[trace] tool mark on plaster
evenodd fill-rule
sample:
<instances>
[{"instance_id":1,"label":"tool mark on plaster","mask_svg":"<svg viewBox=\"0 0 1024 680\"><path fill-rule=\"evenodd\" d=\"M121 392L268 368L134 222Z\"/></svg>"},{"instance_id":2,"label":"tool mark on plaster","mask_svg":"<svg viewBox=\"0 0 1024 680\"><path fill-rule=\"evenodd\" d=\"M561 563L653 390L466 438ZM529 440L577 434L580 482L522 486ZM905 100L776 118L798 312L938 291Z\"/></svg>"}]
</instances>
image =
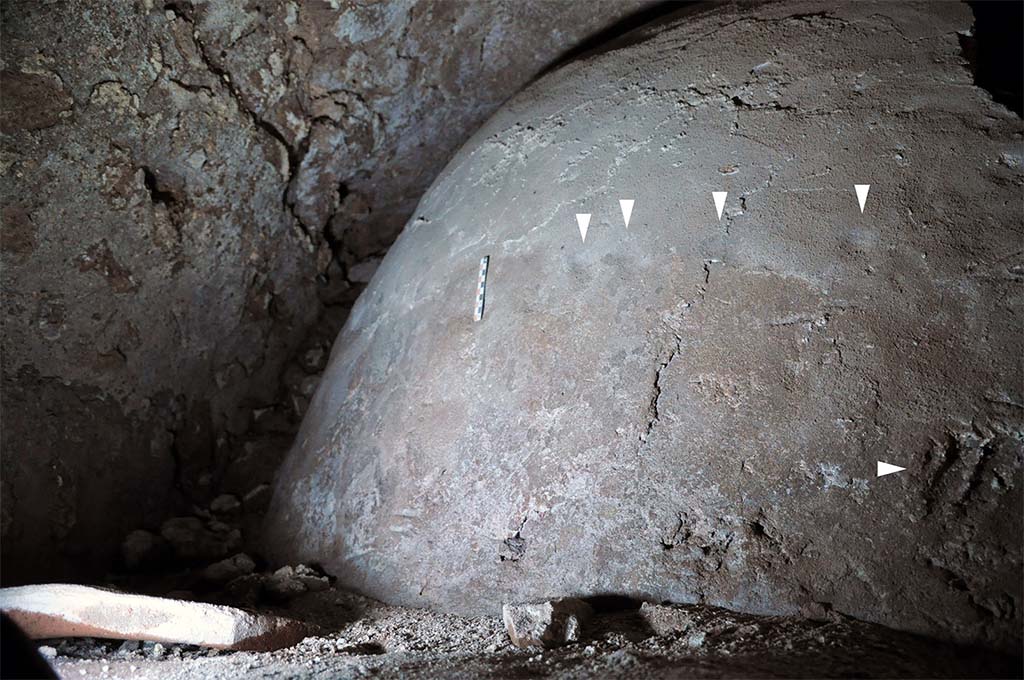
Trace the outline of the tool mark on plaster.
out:
<instances>
[{"instance_id":1,"label":"tool mark on plaster","mask_svg":"<svg viewBox=\"0 0 1024 680\"><path fill-rule=\"evenodd\" d=\"M672 363L682 351L682 338L678 332L672 331L674 343L664 360L660 361L656 370L651 390L651 395L647 410L647 421L642 431L638 436L639 445L636 451L637 456L641 452L661 419L662 413L660 401L664 388L663 380L665 372Z\"/></svg>"},{"instance_id":2,"label":"tool mark on plaster","mask_svg":"<svg viewBox=\"0 0 1024 680\"><path fill-rule=\"evenodd\" d=\"M660 543L663 551L667 551L671 550L681 543L685 541L688 535L685 531L684 517L684 513L680 512L677 515L677 525L671 534L666 538L661 538Z\"/></svg>"},{"instance_id":3,"label":"tool mark on plaster","mask_svg":"<svg viewBox=\"0 0 1024 680\"><path fill-rule=\"evenodd\" d=\"M664 390L665 373L676 358L681 354L683 338L678 329L670 326L673 341L664 359L659 361L651 389L651 394L647 410L647 421L642 431L638 437L639 445L636 453L639 454L662 417L661 397ZM703 271L704 275L701 283L697 288L698 301L704 301L711 278L710 265L714 263L720 263L720 259L706 259L703 265ZM693 303L685 302L682 307L680 314L686 313L691 307Z\"/></svg>"},{"instance_id":4,"label":"tool mark on plaster","mask_svg":"<svg viewBox=\"0 0 1024 680\"><path fill-rule=\"evenodd\" d=\"M683 510L676 513L677 523L672 533L660 539L660 546L663 554L684 546L688 549L674 554L672 559L692 563L697 572L705 576L730 568L728 562L734 557L731 553L738 536L728 517L708 517L698 510L694 512Z\"/></svg>"},{"instance_id":5,"label":"tool mark on plaster","mask_svg":"<svg viewBox=\"0 0 1024 680\"><path fill-rule=\"evenodd\" d=\"M771 521L764 507L760 507L756 517L748 522L747 526L750 534L754 539L763 543L765 550L770 554L778 554L786 564L792 564L793 558L786 548L784 537L776 525Z\"/></svg>"},{"instance_id":6,"label":"tool mark on plaster","mask_svg":"<svg viewBox=\"0 0 1024 680\"><path fill-rule=\"evenodd\" d=\"M524 556L527 543L526 539L522 537L521 533L529 517L524 516L515 532L503 540L498 553L498 563L511 562L517 562Z\"/></svg>"},{"instance_id":7,"label":"tool mark on plaster","mask_svg":"<svg viewBox=\"0 0 1024 680\"><path fill-rule=\"evenodd\" d=\"M665 360L659 363L655 373L648 410L648 420L643 432L639 435L639 441L644 444L661 418L660 401L663 390L663 376L665 371L681 351L682 337L674 333L674 345L670 350Z\"/></svg>"},{"instance_id":8,"label":"tool mark on plaster","mask_svg":"<svg viewBox=\"0 0 1024 680\"><path fill-rule=\"evenodd\" d=\"M925 458L925 469L934 468L924 490L925 516L933 514L941 503L965 510L977 499L985 478L997 454L995 446L996 434L975 427L972 431L959 433L947 432L944 442L934 441ZM997 471L993 471L993 483L998 486L1001 482Z\"/></svg>"},{"instance_id":9,"label":"tool mark on plaster","mask_svg":"<svg viewBox=\"0 0 1024 680\"><path fill-rule=\"evenodd\" d=\"M994 437L990 436L982 440L976 448L977 455L970 473L968 477L966 486L958 501L959 505L964 506L968 505L974 498L981 485L984 475L989 463L993 459L994 450L992 443Z\"/></svg>"},{"instance_id":10,"label":"tool mark on plaster","mask_svg":"<svg viewBox=\"0 0 1024 680\"><path fill-rule=\"evenodd\" d=\"M149 166L142 166L144 184L150 196L151 200L154 204L159 204L169 208L178 201L178 197L171 191L160 183L155 172Z\"/></svg>"}]
</instances>

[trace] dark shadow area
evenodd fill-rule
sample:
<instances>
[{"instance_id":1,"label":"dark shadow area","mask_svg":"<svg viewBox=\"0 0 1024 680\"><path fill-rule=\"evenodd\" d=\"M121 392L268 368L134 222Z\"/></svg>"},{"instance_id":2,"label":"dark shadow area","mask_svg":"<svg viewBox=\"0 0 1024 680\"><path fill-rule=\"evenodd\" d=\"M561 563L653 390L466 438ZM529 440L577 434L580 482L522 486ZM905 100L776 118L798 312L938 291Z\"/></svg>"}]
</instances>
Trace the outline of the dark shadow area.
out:
<instances>
[{"instance_id":1,"label":"dark shadow area","mask_svg":"<svg viewBox=\"0 0 1024 680\"><path fill-rule=\"evenodd\" d=\"M975 0L969 3L975 17L973 36L960 36L965 58L969 61L975 84L989 92L995 101L1005 105L1020 116L1024 116L1024 29L1024 3L1019 0Z\"/></svg>"},{"instance_id":2,"label":"dark shadow area","mask_svg":"<svg viewBox=\"0 0 1024 680\"><path fill-rule=\"evenodd\" d=\"M367 642L363 643L359 643L345 647L337 652L341 654L360 655L378 655L386 653L386 649L380 644L376 642Z\"/></svg>"},{"instance_id":3,"label":"dark shadow area","mask_svg":"<svg viewBox=\"0 0 1024 680\"><path fill-rule=\"evenodd\" d=\"M596 614L600 614L617 613L627 611L635 611L641 608L643 601L639 599L624 595L614 594L600 594L594 596L581 598L590 605Z\"/></svg>"},{"instance_id":4,"label":"dark shadow area","mask_svg":"<svg viewBox=\"0 0 1024 680\"><path fill-rule=\"evenodd\" d=\"M6 614L0 613L0 677L4 678L35 679L43 679L56 678L57 676L37 651L36 646Z\"/></svg>"},{"instance_id":5,"label":"dark shadow area","mask_svg":"<svg viewBox=\"0 0 1024 680\"><path fill-rule=\"evenodd\" d=\"M640 612L643 603L641 599L619 594L599 594L582 599L590 605L594 613L592 621L584 628L584 640L594 640L603 638L611 634L617 634L634 643L650 638L655 632Z\"/></svg>"},{"instance_id":6,"label":"dark shadow area","mask_svg":"<svg viewBox=\"0 0 1024 680\"><path fill-rule=\"evenodd\" d=\"M637 32L630 36L626 36L640 28L686 9L708 4L689 0L665 0L654 4L645 9L635 13L584 40L561 55L538 73L531 81L535 81L566 64L588 54L618 49L642 41L647 37L645 32Z\"/></svg>"}]
</instances>

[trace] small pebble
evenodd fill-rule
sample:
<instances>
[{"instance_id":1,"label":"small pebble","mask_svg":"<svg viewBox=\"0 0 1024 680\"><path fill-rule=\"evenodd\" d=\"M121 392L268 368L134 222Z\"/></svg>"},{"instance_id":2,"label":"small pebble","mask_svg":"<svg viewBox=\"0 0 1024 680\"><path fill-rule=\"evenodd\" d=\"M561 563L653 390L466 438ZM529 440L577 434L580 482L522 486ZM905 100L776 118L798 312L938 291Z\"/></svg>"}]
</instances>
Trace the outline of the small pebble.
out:
<instances>
[{"instance_id":1,"label":"small pebble","mask_svg":"<svg viewBox=\"0 0 1024 680\"><path fill-rule=\"evenodd\" d=\"M218 514L230 514L238 511L241 506L240 502L236 496L229 494L223 494L214 499L210 506L210 510Z\"/></svg>"},{"instance_id":2,"label":"small pebble","mask_svg":"<svg viewBox=\"0 0 1024 680\"><path fill-rule=\"evenodd\" d=\"M43 645L38 648L39 653L46 658L50 659L54 659L57 655L57 651L54 647Z\"/></svg>"},{"instance_id":3,"label":"small pebble","mask_svg":"<svg viewBox=\"0 0 1024 680\"><path fill-rule=\"evenodd\" d=\"M624 649L620 649L608 655L608 661L615 665L626 666L634 665L637 662L637 658L627 650Z\"/></svg>"},{"instance_id":4,"label":"small pebble","mask_svg":"<svg viewBox=\"0 0 1024 680\"><path fill-rule=\"evenodd\" d=\"M127 655L139 650L140 646L140 642L137 640L125 640L118 648L115 653L119 655Z\"/></svg>"},{"instance_id":5,"label":"small pebble","mask_svg":"<svg viewBox=\"0 0 1024 680\"><path fill-rule=\"evenodd\" d=\"M686 642L687 646L694 649L702 647L705 641L706 636L704 632L700 631L692 634L687 637Z\"/></svg>"}]
</instances>

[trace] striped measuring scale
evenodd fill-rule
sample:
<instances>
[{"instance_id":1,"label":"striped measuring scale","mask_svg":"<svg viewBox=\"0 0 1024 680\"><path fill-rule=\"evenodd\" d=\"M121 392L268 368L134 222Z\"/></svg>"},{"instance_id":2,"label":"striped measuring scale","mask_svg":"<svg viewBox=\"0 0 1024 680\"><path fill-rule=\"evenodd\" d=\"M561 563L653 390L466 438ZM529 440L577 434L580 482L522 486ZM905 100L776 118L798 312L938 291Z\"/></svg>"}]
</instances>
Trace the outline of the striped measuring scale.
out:
<instances>
[{"instance_id":1,"label":"striped measuring scale","mask_svg":"<svg viewBox=\"0 0 1024 680\"><path fill-rule=\"evenodd\" d=\"M474 315L475 321L480 321L483 317L485 301L486 280L489 264L489 256L484 256L480 262L475 311Z\"/></svg>"}]
</instances>

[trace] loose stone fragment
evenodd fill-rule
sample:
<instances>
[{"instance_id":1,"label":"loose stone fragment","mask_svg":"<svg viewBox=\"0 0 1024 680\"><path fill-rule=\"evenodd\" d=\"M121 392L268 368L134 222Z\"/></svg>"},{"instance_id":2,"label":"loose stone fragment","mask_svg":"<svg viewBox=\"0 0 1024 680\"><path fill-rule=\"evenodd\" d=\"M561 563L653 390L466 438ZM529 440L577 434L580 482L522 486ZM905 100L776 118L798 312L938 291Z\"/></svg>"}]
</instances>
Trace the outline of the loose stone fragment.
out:
<instances>
[{"instance_id":1,"label":"loose stone fragment","mask_svg":"<svg viewBox=\"0 0 1024 680\"><path fill-rule=\"evenodd\" d=\"M321 591L330 587L328 578L317 573L313 568L301 564L295 567L287 566L282 567L264 580L264 591L273 599L283 601L302 594L308 591Z\"/></svg>"},{"instance_id":2,"label":"loose stone fragment","mask_svg":"<svg viewBox=\"0 0 1024 680\"><path fill-rule=\"evenodd\" d=\"M115 652L116 655L121 656L127 656L138 651L141 645L139 641L135 640L125 640L118 648Z\"/></svg>"},{"instance_id":3,"label":"loose stone fragment","mask_svg":"<svg viewBox=\"0 0 1024 680\"><path fill-rule=\"evenodd\" d=\"M294 568L295 577L304 584L309 591L314 592L325 590L329 587L329 581L327 577L320 574L310 567L301 564Z\"/></svg>"},{"instance_id":4,"label":"loose stone fragment","mask_svg":"<svg viewBox=\"0 0 1024 680\"><path fill-rule=\"evenodd\" d=\"M256 574L247 574L234 579L228 582L225 587L224 592L232 603L247 606L253 606L258 603L263 592L265 580L263 576Z\"/></svg>"},{"instance_id":5,"label":"loose stone fragment","mask_svg":"<svg viewBox=\"0 0 1024 680\"><path fill-rule=\"evenodd\" d=\"M158 536L148 531L139 529L131 532L126 536L121 546L122 556L126 566L130 569L135 569L155 561L166 552L166 543Z\"/></svg>"},{"instance_id":6,"label":"loose stone fragment","mask_svg":"<svg viewBox=\"0 0 1024 680\"><path fill-rule=\"evenodd\" d=\"M668 635L685 632L693 625L692 618L687 611L681 608L668 605L662 605L647 603L643 603L639 611L640 617L655 635Z\"/></svg>"},{"instance_id":7,"label":"loose stone fragment","mask_svg":"<svg viewBox=\"0 0 1024 680\"><path fill-rule=\"evenodd\" d=\"M249 556L243 553L238 554L210 565L203 572L204 578L210 581L218 583L224 583L240 576L252 573L255 568L255 563Z\"/></svg>"},{"instance_id":8,"label":"loose stone fragment","mask_svg":"<svg viewBox=\"0 0 1024 680\"><path fill-rule=\"evenodd\" d=\"M592 614L592 608L584 601L574 598L566 598L535 604L504 604L503 609L503 619L511 641L520 648L532 646L554 647L580 641L583 626Z\"/></svg>"},{"instance_id":9,"label":"loose stone fragment","mask_svg":"<svg viewBox=\"0 0 1024 680\"><path fill-rule=\"evenodd\" d=\"M194 561L220 559L237 549L241 544L241 535L239 531L221 522L211 522L208 528L198 517L177 517L165 521L161 527L161 535L171 546L177 558L186 561Z\"/></svg>"},{"instance_id":10,"label":"loose stone fragment","mask_svg":"<svg viewBox=\"0 0 1024 680\"><path fill-rule=\"evenodd\" d=\"M215 513L225 515L234 513L240 509L241 504L237 497L231 494L222 494L213 500L210 506L210 510Z\"/></svg>"},{"instance_id":11,"label":"loose stone fragment","mask_svg":"<svg viewBox=\"0 0 1024 680\"><path fill-rule=\"evenodd\" d=\"M47 584L0 589L0 608L32 639L43 639L87 636L115 639L128 639L191 644L222 649L268 651L294 645L315 631L307 624L277 616L257 614L226 606L139 595L77 585ZM157 644L153 650L154 657L163 651L163 645Z\"/></svg>"},{"instance_id":12,"label":"loose stone fragment","mask_svg":"<svg viewBox=\"0 0 1024 680\"><path fill-rule=\"evenodd\" d=\"M247 511L260 512L264 511L269 503L271 494L271 487L267 484L262 484L255 487L246 494L243 499L244 506Z\"/></svg>"},{"instance_id":13,"label":"loose stone fragment","mask_svg":"<svg viewBox=\"0 0 1024 680\"><path fill-rule=\"evenodd\" d=\"M273 599L283 601L302 594L307 591L306 585L296 576L294 568L290 566L283 566L264 580L264 588L267 594Z\"/></svg>"}]
</instances>

